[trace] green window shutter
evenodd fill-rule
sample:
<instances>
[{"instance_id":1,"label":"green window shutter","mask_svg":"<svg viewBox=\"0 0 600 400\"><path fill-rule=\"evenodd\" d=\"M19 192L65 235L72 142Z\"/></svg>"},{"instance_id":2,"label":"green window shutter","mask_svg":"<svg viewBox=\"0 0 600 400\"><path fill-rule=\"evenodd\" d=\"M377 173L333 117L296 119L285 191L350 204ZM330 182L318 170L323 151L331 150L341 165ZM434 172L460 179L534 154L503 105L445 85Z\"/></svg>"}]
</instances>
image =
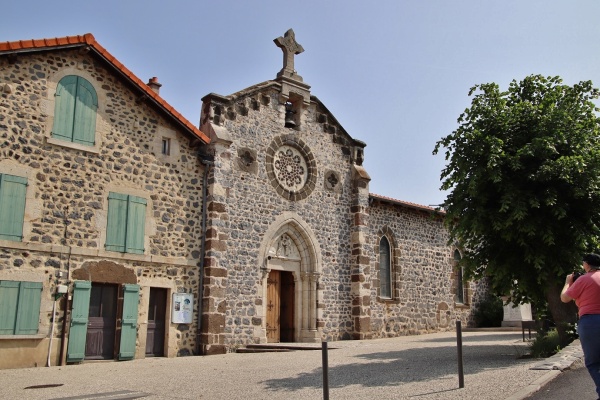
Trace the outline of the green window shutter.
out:
<instances>
[{"instance_id":1,"label":"green window shutter","mask_svg":"<svg viewBox=\"0 0 600 400\"><path fill-rule=\"evenodd\" d=\"M13 335L14 333L16 323L20 282L14 281L0 281L0 335Z\"/></svg>"},{"instance_id":2,"label":"green window shutter","mask_svg":"<svg viewBox=\"0 0 600 400\"><path fill-rule=\"evenodd\" d=\"M127 225L128 196L122 194L110 192L109 194L107 226L106 235L106 242L105 246L107 250L113 251L124 252L126 251L125 244L126 243Z\"/></svg>"},{"instance_id":3,"label":"green window shutter","mask_svg":"<svg viewBox=\"0 0 600 400\"><path fill-rule=\"evenodd\" d=\"M73 142L93 146L95 141L96 116L98 103L96 93L92 85L84 78L78 77L77 86L77 94L75 102L75 106L73 128Z\"/></svg>"},{"instance_id":4,"label":"green window shutter","mask_svg":"<svg viewBox=\"0 0 600 400\"><path fill-rule=\"evenodd\" d=\"M81 362L85 357L85 347L86 343L91 287L91 281L74 281L73 298L71 318L71 324L69 334L67 353L67 362Z\"/></svg>"},{"instance_id":5,"label":"green window shutter","mask_svg":"<svg viewBox=\"0 0 600 400\"><path fill-rule=\"evenodd\" d=\"M42 282L20 282L18 306L15 328L15 334L38 334L40 307L42 287Z\"/></svg>"},{"instance_id":6,"label":"green window shutter","mask_svg":"<svg viewBox=\"0 0 600 400\"><path fill-rule=\"evenodd\" d=\"M56 137L63 140L72 141L73 139L73 124L75 117L75 106L77 94L78 76L70 75L62 78L58 84L55 99L54 122L52 132L53 137Z\"/></svg>"},{"instance_id":7,"label":"green window shutter","mask_svg":"<svg viewBox=\"0 0 600 400\"><path fill-rule=\"evenodd\" d=\"M131 284L124 284L123 303L123 309L121 333L120 346L118 358L120 360L129 360L134 358L136 346L137 330L138 305L139 301L139 285Z\"/></svg>"},{"instance_id":8,"label":"green window shutter","mask_svg":"<svg viewBox=\"0 0 600 400\"><path fill-rule=\"evenodd\" d=\"M42 283L38 282L0 281L0 335L19 335L34 334L38 333Z\"/></svg>"},{"instance_id":9,"label":"green window shutter","mask_svg":"<svg viewBox=\"0 0 600 400\"><path fill-rule=\"evenodd\" d=\"M126 248L126 252L140 254L144 254L145 217L146 213L146 206L147 202L146 199L134 196L129 196L128 203L127 228Z\"/></svg>"},{"instance_id":10,"label":"green window shutter","mask_svg":"<svg viewBox=\"0 0 600 400\"><path fill-rule=\"evenodd\" d=\"M26 178L4 174L0 174L0 239L16 241L21 241L22 239L26 194L27 180Z\"/></svg>"}]
</instances>

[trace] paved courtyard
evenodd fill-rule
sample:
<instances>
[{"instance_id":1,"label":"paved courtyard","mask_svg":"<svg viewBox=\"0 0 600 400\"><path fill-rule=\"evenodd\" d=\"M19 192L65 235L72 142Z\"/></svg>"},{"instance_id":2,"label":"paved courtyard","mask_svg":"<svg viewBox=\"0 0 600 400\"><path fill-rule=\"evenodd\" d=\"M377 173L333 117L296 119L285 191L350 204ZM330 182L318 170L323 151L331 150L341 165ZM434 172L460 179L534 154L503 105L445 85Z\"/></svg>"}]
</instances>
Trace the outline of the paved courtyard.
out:
<instances>
[{"instance_id":1,"label":"paved courtyard","mask_svg":"<svg viewBox=\"0 0 600 400\"><path fill-rule=\"evenodd\" d=\"M322 351L317 343L318 350L277 353L229 354L203 357L153 358L123 362L92 362L74 366L5 370L0 370L0 399L132 399L136 398L161 399L323 399ZM527 352L528 343L522 341L521 332L476 331L463 333L464 388L459 388L456 336L454 332L376 340L328 342L329 399L365 399L369 398L392 399L516 399L515 394L527 389L533 382L543 380L550 371L529 369L542 361L523 357Z\"/></svg>"}]
</instances>

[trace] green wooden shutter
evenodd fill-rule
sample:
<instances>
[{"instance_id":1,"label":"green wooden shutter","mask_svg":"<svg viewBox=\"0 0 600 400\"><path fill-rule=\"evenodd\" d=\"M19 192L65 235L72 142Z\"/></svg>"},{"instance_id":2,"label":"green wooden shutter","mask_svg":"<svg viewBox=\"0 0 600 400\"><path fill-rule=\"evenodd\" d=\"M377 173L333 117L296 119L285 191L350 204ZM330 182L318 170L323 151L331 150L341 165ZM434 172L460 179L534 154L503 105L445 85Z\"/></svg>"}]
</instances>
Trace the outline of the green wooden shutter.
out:
<instances>
[{"instance_id":1,"label":"green wooden shutter","mask_svg":"<svg viewBox=\"0 0 600 400\"><path fill-rule=\"evenodd\" d=\"M127 228L126 251L130 253L143 254L144 250L145 220L147 199L134 196L129 196L127 222Z\"/></svg>"},{"instance_id":2,"label":"green wooden shutter","mask_svg":"<svg viewBox=\"0 0 600 400\"><path fill-rule=\"evenodd\" d=\"M4 174L0 174L0 239L16 241L21 241L22 239L24 217L25 205L27 182L26 178Z\"/></svg>"},{"instance_id":3,"label":"green wooden shutter","mask_svg":"<svg viewBox=\"0 0 600 400\"><path fill-rule=\"evenodd\" d=\"M19 335L34 334L38 333L42 284L41 282L0 281L0 335Z\"/></svg>"},{"instance_id":4,"label":"green wooden shutter","mask_svg":"<svg viewBox=\"0 0 600 400\"><path fill-rule=\"evenodd\" d=\"M123 303L123 310L121 332L120 346L118 358L120 360L129 360L134 358L136 346L137 330L138 305L139 301L139 285L131 284L124 284Z\"/></svg>"},{"instance_id":5,"label":"green wooden shutter","mask_svg":"<svg viewBox=\"0 0 600 400\"><path fill-rule=\"evenodd\" d=\"M98 103L96 93L92 85L84 78L78 77L77 86L77 93L75 105L73 128L73 142L93 146L95 141L96 116Z\"/></svg>"},{"instance_id":6,"label":"green wooden shutter","mask_svg":"<svg viewBox=\"0 0 600 400\"><path fill-rule=\"evenodd\" d=\"M20 282L14 281L0 281L0 335L10 335L14 334L15 324L16 324L19 290Z\"/></svg>"},{"instance_id":7,"label":"green wooden shutter","mask_svg":"<svg viewBox=\"0 0 600 400\"><path fill-rule=\"evenodd\" d=\"M20 286L18 300L18 306L15 327L15 334L38 334L40 307L42 287L42 282L20 282Z\"/></svg>"},{"instance_id":8,"label":"green wooden shutter","mask_svg":"<svg viewBox=\"0 0 600 400\"><path fill-rule=\"evenodd\" d=\"M75 107L77 92L77 88L78 76L70 75L62 78L58 84L55 99L54 124L53 122L52 136L60 139L69 141L73 141L73 124L75 117Z\"/></svg>"},{"instance_id":9,"label":"green wooden shutter","mask_svg":"<svg viewBox=\"0 0 600 400\"><path fill-rule=\"evenodd\" d=\"M122 194L110 192L109 194L107 226L106 235L106 242L105 246L107 250L114 251L125 252L127 221L128 196Z\"/></svg>"},{"instance_id":10,"label":"green wooden shutter","mask_svg":"<svg viewBox=\"0 0 600 400\"><path fill-rule=\"evenodd\" d=\"M85 350L89 309L91 286L91 281L74 281L73 298L68 346L67 351L67 362L81 362L85 357Z\"/></svg>"}]
</instances>

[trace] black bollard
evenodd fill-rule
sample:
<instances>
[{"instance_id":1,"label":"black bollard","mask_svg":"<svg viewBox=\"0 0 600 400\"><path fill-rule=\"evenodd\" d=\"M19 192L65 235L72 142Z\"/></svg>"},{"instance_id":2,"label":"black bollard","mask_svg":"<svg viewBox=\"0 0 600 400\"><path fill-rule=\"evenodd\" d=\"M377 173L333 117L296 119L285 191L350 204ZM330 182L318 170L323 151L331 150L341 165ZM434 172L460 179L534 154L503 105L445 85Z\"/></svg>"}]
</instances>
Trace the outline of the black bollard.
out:
<instances>
[{"instance_id":1,"label":"black bollard","mask_svg":"<svg viewBox=\"0 0 600 400\"><path fill-rule=\"evenodd\" d=\"M462 334L461 321L457 319L456 324L457 343L458 357L458 364L459 384L459 388L464 388L464 380L463 363L462 340Z\"/></svg>"},{"instance_id":2,"label":"black bollard","mask_svg":"<svg viewBox=\"0 0 600 400\"><path fill-rule=\"evenodd\" d=\"M322 355L323 377L323 399L325 400L329 400L329 394L328 371L328 357L327 342L323 340L322 345Z\"/></svg>"}]
</instances>

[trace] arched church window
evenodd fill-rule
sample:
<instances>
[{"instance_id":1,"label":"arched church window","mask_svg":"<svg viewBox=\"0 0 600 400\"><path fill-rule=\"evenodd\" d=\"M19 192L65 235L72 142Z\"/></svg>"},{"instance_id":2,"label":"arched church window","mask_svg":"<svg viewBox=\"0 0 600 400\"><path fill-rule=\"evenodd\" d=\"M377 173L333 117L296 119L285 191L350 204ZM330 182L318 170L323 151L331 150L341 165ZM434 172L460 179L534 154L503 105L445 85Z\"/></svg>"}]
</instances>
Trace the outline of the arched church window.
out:
<instances>
[{"instance_id":1,"label":"arched church window","mask_svg":"<svg viewBox=\"0 0 600 400\"><path fill-rule=\"evenodd\" d=\"M391 256L390 245L388 239L384 236L380 239L379 248L379 270L380 292L380 297L388 298L392 298L391 265Z\"/></svg>"}]
</instances>

